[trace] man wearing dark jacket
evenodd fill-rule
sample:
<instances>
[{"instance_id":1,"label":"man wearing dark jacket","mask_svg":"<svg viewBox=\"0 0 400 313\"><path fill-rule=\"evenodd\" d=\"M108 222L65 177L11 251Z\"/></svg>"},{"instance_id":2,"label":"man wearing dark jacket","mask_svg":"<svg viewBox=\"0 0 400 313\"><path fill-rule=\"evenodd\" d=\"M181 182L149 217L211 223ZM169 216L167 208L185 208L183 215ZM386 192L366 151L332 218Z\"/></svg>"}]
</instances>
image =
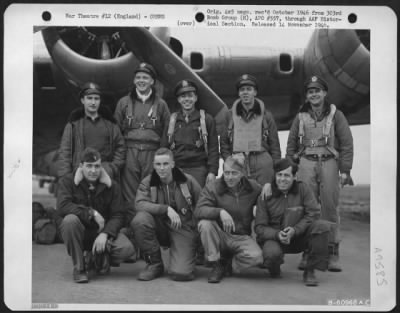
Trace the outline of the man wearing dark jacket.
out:
<instances>
[{"instance_id":1,"label":"man wearing dark jacket","mask_svg":"<svg viewBox=\"0 0 400 313\"><path fill-rule=\"evenodd\" d=\"M63 240L67 248L68 254L72 257L73 265L73 277L75 282L80 283L88 282L88 272L92 264L85 264L84 253L87 260L94 260L97 265L101 259L106 261L111 257L111 263L117 265L135 253L134 247L125 235L119 232L126 217L118 183L111 179L101 165L101 155L96 149L86 148L81 154L79 168L73 173L67 174L60 179L57 200L58 212L63 219L60 227ZM107 263L97 268L99 272L107 271Z\"/></svg>"},{"instance_id":2,"label":"man wearing dark jacket","mask_svg":"<svg viewBox=\"0 0 400 313\"><path fill-rule=\"evenodd\" d=\"M198 100L197 87L194 82L187 80L182 80L177 85L175 89L175 95L181 107L180 111L171 114L168 132L168 139L170 147L174 155L175 164L185 172L193 176L199 183L202 188L208 181L213 181L218 174L219 160L219 147L214 118L203 110L196 109L196 105Z\"/></svg>"},{"instance_id":3,"label":"man wearing dark jacket","mask_svg":"<svg viewBox=\"0 0 400 313\"><path fill-rule=\"evenodd\" d=\"M261 191L261 186L254 180L245 178L245 162L243 157L237 155L228 157L224 162L223 177L217 179L212 183L206 185L203 189L196 207L195 214L196 218L200 221L198 227L202 243L204 247L207 260L212 264L213 268L208 277L208 283L219 283L225 275L232 270L235 273L239 273L243 269L262 264L262 255L261 250L254 239L251 236L251 224L253 220L253 208Z\"/></svg>"},{"instance_id":4,"label":"man wearing dark jacket","mask_svg":"<svg viewBox=\"0 0 400 313\"><path fill-rule=\"evenodd\" d=\"M116 122L108 108L100 105L101 101L101 92L98 85L91 83L86 83L82 88L80 94L80 98L83 108L79 108L73 111L70 116L62 137L59 152L59 163L58 176L61 177L76 170L80 162L80 153L87 147L92 147L100 152L102 161L102 166L113 179L119 179L121 169L125 163L126 147L125 149L124 139Z\"/></svg>"},{"instance_id":5,"label":"man wearing dark jacket","mask_svg":"<svg viewBox=\"0 0 400 313\"><path fill-rule=\"evenodd\" d=\"M283 159L274 163L275 179L272 184L272 195L263 201L260 196L257 205L255 223L255 231L257 236L257 240L263 249L264 266L269 269L272 278L280 277L280 266L283 262L284 253L299 253L305 250L309 250L309 255L306 262L304 273L304 281L307 286L316 286L318 283L314 274L314 269L326 270L328 263L328 244L329 226L326 221L318 220L320 213L320 208L311 190L307 184L295 180L295 176L297 171L297 165L293 163L288 159Z\"/></svg>"},{"instance_id":6,"label":"man wearing dark jacket","mask_svg":"<svg viewBox=\"0 0 400 313\"><path fill-rule=\"evenodd\" d=\"M131 223L136 242L147 263L146 268L139 273L138 279L144 281L150 281L164 274L164 267L161 255L160 246L170 246L170 260L169 273L174 281L188 281L194 279L194 274L196 251L196 222L194 218L193 209L197 202L201 189L196 180L190 174L185 174L175 166L172 152L166 148L160 148L155 152L153 164L154 168L153 172L140 183L136 197L135 205L137 213Z\"/></svg>"}]
</instances>

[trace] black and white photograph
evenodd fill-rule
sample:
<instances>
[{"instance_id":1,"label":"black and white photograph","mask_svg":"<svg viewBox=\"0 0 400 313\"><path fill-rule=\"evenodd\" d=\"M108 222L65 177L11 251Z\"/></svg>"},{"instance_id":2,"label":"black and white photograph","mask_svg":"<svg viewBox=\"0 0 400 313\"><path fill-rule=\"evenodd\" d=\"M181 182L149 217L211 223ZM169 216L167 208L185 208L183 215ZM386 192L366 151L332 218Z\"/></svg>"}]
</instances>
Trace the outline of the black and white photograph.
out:
<instances>
[{"instance_id":1,"label":"black and white photograph","mask_svg":"<svg viewBox=\"0 0 400 313\"><path fill-rule=\"evenodd\" d=\"M15 5L8 14L31 17L23 29L26 53L20 67L28 69L23 78L13 73L9 88L5 88L5 116L15 120L5 124L5 281L15 275L16 253L9 250L13 236L26 247L23 270L27 309L216 310L367 310L393 307L395 279L395 183L396 161L385 157L391 153L396 155L395 134L390 135L390 127L395 127L395 98L390 92L383 100L375 94L384 86L395 86L391 79L396 77L396 56L382 60L382 26L378 26L371 8L300 6L180 6L178 13L169 6L122 5L114 7L55 5L46 8ZM15 94L7 98L7 89L28 100L29 112L21 113L22 105L11 106L17 98ZM9 302L18 308L18 285L8 288ZM391 27L395 25L390 9L379 8ZM6 48L10 61L4 77L19 65ZM11 225L20 219L25 231L16 235ZM22 200L14 188L22 188L33 195ZM15 143L6 135L20 128L15 135ZM6 31L5 48L12 40ZM388 103L388 112L382 113L383 104ZM386 67L376 66L378 58ZM20 123L15 118L20 114L24 116ZM26 89L18 89L18 79Z\"/></svg>"}]
</instances>

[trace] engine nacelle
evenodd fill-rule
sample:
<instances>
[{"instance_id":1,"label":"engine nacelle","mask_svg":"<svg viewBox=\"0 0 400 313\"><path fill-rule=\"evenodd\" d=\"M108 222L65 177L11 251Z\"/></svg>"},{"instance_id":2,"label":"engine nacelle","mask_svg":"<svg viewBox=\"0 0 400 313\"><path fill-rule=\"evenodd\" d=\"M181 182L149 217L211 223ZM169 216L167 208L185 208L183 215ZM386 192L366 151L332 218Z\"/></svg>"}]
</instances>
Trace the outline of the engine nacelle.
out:
<instances>
[{"instance_id":1,"label":"engine nacelle","mask_svg":"<svg viewBox=\"0 0 400 313\"><path fill-rule=\"evenodd\" d=\"M354 123L369 123L370 119L369 106L365 105L370 103L370 52L360 40L356 32L352 30L332 29L322 29L313 33L304 55L304 73L306 78L313 75L317 75L323 78L328 84L329 88L328 97L330 102L335 104L340 109L350 114L362 110L364 114L357 117L360 119Z\"/></svg>"}]
</instances>

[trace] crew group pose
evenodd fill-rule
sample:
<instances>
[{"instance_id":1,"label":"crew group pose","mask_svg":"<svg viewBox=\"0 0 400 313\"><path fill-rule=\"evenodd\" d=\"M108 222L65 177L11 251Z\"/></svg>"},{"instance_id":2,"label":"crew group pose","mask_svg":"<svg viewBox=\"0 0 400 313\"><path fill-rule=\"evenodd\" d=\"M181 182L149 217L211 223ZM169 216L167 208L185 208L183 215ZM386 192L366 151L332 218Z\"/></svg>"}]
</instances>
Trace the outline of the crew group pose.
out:
<instances>
[{"instance_id":1,"label":"crew group pose","mask_svg":"<svg viewBox=\"0 0 400 313\"><path fill-rule=\"evenodd\" d=\"M303 279L306 286L319 285L314 270L342 271L339 262L339 215L338 210L339 184L352 184L350 174L353 158L353 141L349 126L342 112L327 102L328 85L319 77L313 76L304 83L305 102L294 120L289 134L285 159L281 159L280 145L275 121L263 102L256 97L259 88L256 78L247 74L240 76L236 86L239 98L234 102L219 144L214 118L201 109L202 103L195 83L185 78L175 86L175 96L181 108L171 115L167 104L157 93L155 88L156 72L149 63L141 63L135 70L133 91L118 101L113 116L101 105L101 90L95 83L86 83L79 96L83 107L73 112L65 128L60 147L59 188L57 195L57 208L63 220L60 228L68 253L72 257L74 282L89 282L88 270L94 269L101 274L109 273L109 268L136 256L136 250L147 264L138 274L139 281L151 281L163 275L166 267L161 254L161 247L169 247L168 275L175 281L189 281L195 279L196 255L203 257L199 244L200 237L206 261L213 267L208 276L208 283L218 283L227 275L238 274L249 267L264 266L273 278L280 277L284 254L305 252L299 268L304 270ZM224 162L221 177L217 178L220 152Z\"/></svg>"}]
</instances>

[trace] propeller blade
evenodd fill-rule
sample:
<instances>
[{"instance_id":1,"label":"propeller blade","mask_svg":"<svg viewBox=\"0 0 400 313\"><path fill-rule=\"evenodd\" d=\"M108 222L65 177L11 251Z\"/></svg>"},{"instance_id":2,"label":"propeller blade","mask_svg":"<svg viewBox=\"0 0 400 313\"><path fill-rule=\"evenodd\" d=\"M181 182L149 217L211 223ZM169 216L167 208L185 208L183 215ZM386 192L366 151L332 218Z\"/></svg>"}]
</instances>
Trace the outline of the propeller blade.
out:
<instances>
[{"instance_id":1,"label":"propeller blade","mask_svg":"<svg viewBox=\"0 0 400 313\"><path fill-rule=\"evenodd\" d=\"M198 87L198 92L200 108L212 115L216 119L217 127L219 131L224 127L225 120L228 110L226 105L218 95L181 59L165 44L158 38L145 28L133 27L135 28L124 28L120 33L121 37L129 50L133 52L138 59L149 63L155 67L158 73L159 78L168 89L173 90L177 83L183 79L193 80Z\"/></svg>"},{"instance_id":2,"label":"propeller blade","mask_svg":"<svg viewBox=\"0 0 400 313\"><path fill-rule=\"evenodd\" d=\"M106 60L111 58L111 50L109 46L108 42L106 38L102 38L101 41L101 48L100 57L102 60Z\"/></svg>"},{"instance_id":3,"label":"propeller blade","mask_svg":"<svg viewBox=\"0 0 400 313\"><path fill-rule=\"evenodd\" d=\"M111 93L115 93L121 96L126 93L131 89L134 74L133 69L137 67L139 63L132 53L127 54L117 58L102 60L88 58L75 52L66 45L60 37L55 28L50 27L43 30L42 33L46 46L56 66L61 72L66 81L71 82L73 86L79 86L86 82L91 81L96 82L103 90Z\"/></svg>"}]
</instances>

